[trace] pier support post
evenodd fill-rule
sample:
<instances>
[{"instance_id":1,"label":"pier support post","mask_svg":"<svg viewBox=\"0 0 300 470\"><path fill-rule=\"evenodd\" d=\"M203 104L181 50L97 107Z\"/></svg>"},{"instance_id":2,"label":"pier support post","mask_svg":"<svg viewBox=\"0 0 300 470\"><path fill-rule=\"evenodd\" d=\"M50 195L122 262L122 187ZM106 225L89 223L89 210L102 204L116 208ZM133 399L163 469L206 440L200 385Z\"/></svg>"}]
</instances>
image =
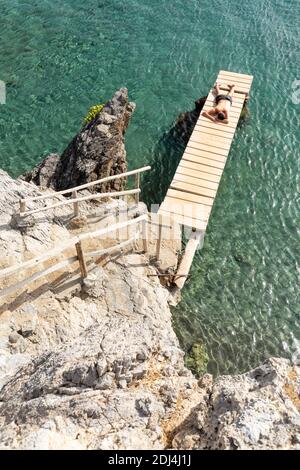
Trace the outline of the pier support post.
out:
<instances>
[{"instance_id":1,"label":"pier support post","mask_svg":"<svg viewBox=\"0 0 300 470\"><path fill-rule=\"evenodd\" d=\"M142 222L142 231L143 249L146 254L148 251L148 235L147 230L148 232L148 220L146 220Z\"/></svg>"},{"instance_id":2,"label":"pier support post","mask_svg":"<svg viewBox=\"0 0 300 470\"><path fill-rule=\"evenodd\" d=\"M82 278L86 278L87 276L87 269L83 251L82 246L80 240L79 242L75 244L77 255L81 272Z\"/></svg>"},{"instance_id":3,"label":"pier support post","mask_svg":"<svg viewBox=\"0 0 300 470\"><path fill-rule=\"evenodd\" d=\"M197 249L203 237L203 233L197 231L192 233L191 237L186 246L186 248L178 269L176 274L174 277L174 282L176 286L180 289L182 289L189 274L190 269Z\"/></svg>"},{"instance_id":4,"label":"pier support post","mask_svg":"<svg viewBox=\"0 0 300 470\"><path fill-rule=\"evenodd\" d=\"M20 213L22 213L26 211L26 203L24 199L20 199Z\"/></svg>"},{"instance_id":5,"label":"pier support post","mask_svg":"<svg viewBox=\"0 0 300 470\"><path fill-rule=\"evenodd\" d=\"M140 189L140 173L137 173L135 177L135 186L136 188L134 189ZM139 202L139 191L135 196L135 201L137 205Z\"/></svg>"},{"instance_id":6,"label":"pier support post","mask_svg":"<svg viewBox=\"0 0 300 470\"><path fill-rule=\"evenodd\" d=\"M74 215L76 218L79 214L79 205L77 201L76 200L73 204L74 211ZM72 192L72 197L73 199L77 199L78 194L76 190Z\"/></svg>"},{"instance_id":7,"label":"pier support post","mask_svg":"<svg viewBox=\"0 0 300 470\"><path fill-rule=\"evenodd\" d=\"M162 228L163 230L162 218L161 214L159 214L158 219L158 236L156 248L156 258L158 262L160 259L161 248L162 242Z\"/></svg>"}]
</instances>

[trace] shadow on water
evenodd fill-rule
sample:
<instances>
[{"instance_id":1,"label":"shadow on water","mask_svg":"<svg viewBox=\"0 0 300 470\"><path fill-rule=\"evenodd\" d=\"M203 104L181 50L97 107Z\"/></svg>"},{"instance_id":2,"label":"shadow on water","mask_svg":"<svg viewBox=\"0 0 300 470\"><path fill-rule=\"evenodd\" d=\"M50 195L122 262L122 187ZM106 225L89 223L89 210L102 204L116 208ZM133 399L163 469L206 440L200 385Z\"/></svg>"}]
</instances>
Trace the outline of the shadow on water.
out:
<instances>
[{"instance_id":1,"label":"shadow on water","mask_svg":"<svg viewBox=\"0 0 300 470\"><path fill-rule=\"evenodd\" d=\"M188 141L196 123L206 98L201 98L195 102L195 107L192 111L184 112L179 115L171 129L165 132L158 142L154 151L154 155L151 164L152 170L143 178L142 195L142 200L146 202L149 208L151 204L160 204L165 196Z\"/></svg>"}]
</instances>

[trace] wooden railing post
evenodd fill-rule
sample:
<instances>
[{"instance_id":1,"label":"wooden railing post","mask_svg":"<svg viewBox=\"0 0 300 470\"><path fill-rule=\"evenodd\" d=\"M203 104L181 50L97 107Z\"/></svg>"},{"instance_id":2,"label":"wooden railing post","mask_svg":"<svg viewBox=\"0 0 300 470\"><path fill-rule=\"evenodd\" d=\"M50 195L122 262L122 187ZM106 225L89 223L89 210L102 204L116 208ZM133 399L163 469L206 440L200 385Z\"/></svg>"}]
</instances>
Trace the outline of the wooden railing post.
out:
<instances>
[{"instance_id":1,"label":"wooden railing post","mask_svg":"<svg viewBox=\"0 0 300 470\"><path fill-rule=\"evenodd\" d=\"M20 213L22 213L26 211L26 203L24 199L20 199Z\"/></svg>"},{"instance_id":2,"label":"wooden railing post","mask_svg":"<svg viewBox=\"0 0 300 470\"><path fill-rule=\"evenodd\" d=\"M137 173L135 177L135 189L140 189L140 173ZM139 193L136 193L135 197L135 201L137 205L139 202Z\"/></svg>"},{"instance_id":3,"label":"wooden railing post","mask_svg":"<svg viewBox=\"0 0 300 470\"><path fill-rule=\"evenodd\" d=\"M84 254L82 248L81 242L80 241L75 244L78 259L80 267L81 274L83 278L86 278L87 276L87 270L86 263L84 258Z\"/></svg>"},{"instance_id":4,"label":"wooden railing post","mask_svg":"<svg viewBox=\"0 0 300 470\"><path fill-rule=\"evenodd\" d=\"M159 224L158 231L158 236L156 248L156 258L158 262L160 259L161 248L162 242L162 227L163 229L162 220L162 216L163 215L159 214L158 219L158 226Z\"/></svg>"},{"instance_id":5,"label":"wooden railing post","mask_svg":"<svg viewBox=\"0 0 300 470\"><path fill-rule=\"evenodd\" d=\"M74 211L74 215L76 218L79 214L79 205L77 201L76 200L73 204ZM75 189L72 193L72 197L73 199L77 199L78 195L76 190Z\"/></svg>"},{"instance_id":6,"label":"wooden railing post","mask_svg":"<svg viewBox=\"0 0 300 470\"><path fill-rule=\"evenodd\" d=\"M143 248L144 252L148 252L148 236L147 232L148 228L148 220L144 220L142 223L142 230Z\"/></svg>"}]
</instances>

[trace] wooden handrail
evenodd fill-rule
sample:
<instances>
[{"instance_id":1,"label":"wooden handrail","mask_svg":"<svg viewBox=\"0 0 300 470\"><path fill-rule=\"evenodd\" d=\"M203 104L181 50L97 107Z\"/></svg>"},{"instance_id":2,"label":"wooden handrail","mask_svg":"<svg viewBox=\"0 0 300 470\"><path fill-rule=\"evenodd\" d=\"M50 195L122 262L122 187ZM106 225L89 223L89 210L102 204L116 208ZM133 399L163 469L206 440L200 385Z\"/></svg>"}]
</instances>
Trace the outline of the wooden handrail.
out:
<instances>
[{"instance_id":1,"label":"wooden handrail","mask_svg":"<svg viewBox=\"0 0 300 470\"><path fill-rule=\"evenodd\" d=\"M11 275L18 271L34 267L40 263L48 260L56 256L67 249L85 240L94 238L95 237L100 237L108 233L133 225L143 222L147 221L149 215L145 214L136 218L117 223L108 227L91 232L84 233L80 235L73 237L69 240L63 243L58 247L48 252L37 257L27 261L21 264L12 266L1 270L0 273L0 278Z\"/></svg>"},{"instance_id":2,"label":"wooden handrail","mask_svg":"<svg viewBox=\"0 0 300 470\"><path fill-rule=\"evenodd\" d=\"M56 192L52 194L43 195L30 198L22 198L20 202L29 202L51 198L53 198L58 195L62 195L70 193L94 186L95 185L100 184L117 179L126 177L142 173L151 169L151 166L147 166L141 168L123 173L116 175L114 175L107 177L81 185L68 189Z\"/></svg>"},{"instance_id":3,"label":"wooden handrail","mask_svg":"<svg viewBox=\"0 0 300 470\"><path fill-rule=\"evenodd\" d=\"M20 215L30 215L47 210L52 209L66 205L71 205L78 204L78 202L90 200L95 199L100 199L108 197L115 197L135 194L140 193L141 189L132 189L134 190L129 190L117 192L101 193L96 193L86 196L68 199L59 203L54 204L50 206L47 206L33 210L24 212L20 212ZM78 206L77 208L77 216L78 214Z\"/></svg>"}]
</instances>

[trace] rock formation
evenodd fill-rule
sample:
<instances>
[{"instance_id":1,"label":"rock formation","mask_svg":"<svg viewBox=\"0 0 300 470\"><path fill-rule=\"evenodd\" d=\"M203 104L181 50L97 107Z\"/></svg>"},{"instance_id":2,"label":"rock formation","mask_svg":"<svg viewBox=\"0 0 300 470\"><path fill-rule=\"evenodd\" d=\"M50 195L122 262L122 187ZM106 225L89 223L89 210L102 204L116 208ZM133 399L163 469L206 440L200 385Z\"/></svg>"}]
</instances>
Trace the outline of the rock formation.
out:
<instances>
[{"instance_id":1,"label":"rock formation","mask_svg":"<svg viewBox=\"0 0 300 470\"><path fill-rule=\"evenodd\" d=\"M235 376L220 376L214 382L208 374L200 378L199 385L207 391L206 400L199 404L190 415L180 426L173 439L173 447L179 449L283 449L300 449L300 367L286 359L279 359L271 358L262 365L247 373Z\"/></svg>"},{"instance_id":2,"label":"rock formation","mask_svg":"<svg viewBox=\"0 0 300 470\"><path fill-rule=\"evenodd\" d=\"M198 382L184 365L182 352L172 327L169 303L172 294L159 283L147 255L128 252L91 271L84 283L74 286L74 272L70 272L68 277L59 273L13 297L2 299L0 330L0 449L161 449L165 448L186 449L216 449L299 448L299 392L300 378L299 367L284 359L270 359L263 365L246 374L220 377L216 379L206 373ZM57 215L51 213L20 231L11 220L20 196L32 196L38 193L36 186L22 181L14 181L5 173L0 171L0 216L3 223L0 231L1 268L47 250L57 241L66 239L70 234Z\"/></svg>"},{"instance_id":3,"label":"rock formation","mask_svg":"<svg viewBox=\"0 0 300 470\"><path fill-rule=\"evenodd\" d=\"M101 112L76 135L60 157L54 154L49 156L33 170L24 176L24 180L46 187L50 187L56 190L61 190L113 175L125 172L127 168L126 153L124 141L124 135L136 104L128 102L128 93L126 88L121 88L105 105ZM103 184L101 188L97 187L97 191L104 192L108 191L121 190L127 181L123 179Z\"/></svg>"}]
</instances>

